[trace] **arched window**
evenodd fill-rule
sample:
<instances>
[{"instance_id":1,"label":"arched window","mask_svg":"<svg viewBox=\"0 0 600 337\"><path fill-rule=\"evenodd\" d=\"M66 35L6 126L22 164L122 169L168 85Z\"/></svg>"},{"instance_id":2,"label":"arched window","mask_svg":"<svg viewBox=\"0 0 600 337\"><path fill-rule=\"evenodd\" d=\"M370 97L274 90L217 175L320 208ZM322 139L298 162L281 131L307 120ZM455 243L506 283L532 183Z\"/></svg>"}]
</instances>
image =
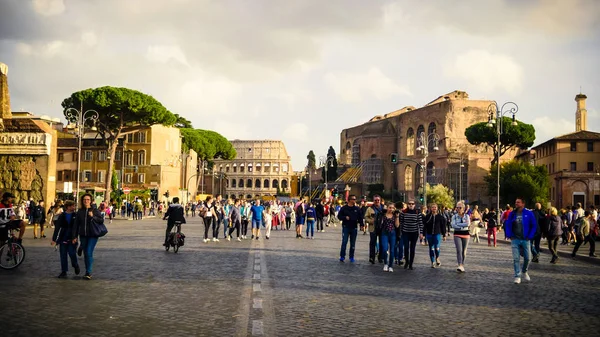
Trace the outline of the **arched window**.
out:
<instances>
[{"instance_id":1,"label":"arched window","mask_svg":"<svg viewBox=\"0 0 600 337\"><path fill-rule=\"evenodd\" d=\"M256 179L255 182L255 186L253 187L257 188L261 188L261 183L260 179Z\"/></svg>"},{"instance_id":2,"label":"arched window","mask_svg":"<svg viewBox=\"0 0 600 337\"><path fill-rule=\"evenodd\" d=\"M252 197L252 195L248 194L247 196L246 194L246 199L251 199Z\"/></svg>"},{"instance_id":3,"label":"arched window","mask_svg":"<svg viewBox=\"0 0 600 337\"><path fill-rule=\"evenodd\" d=\"M272 187L274 188L278 188L279 187L279 183L277 179L274 179L272 183Z\"/></svg>"},{"instance_id":4,"label":"arched window","mask_svg":"<svg viewBox=\"0 0 600 337\"><path fill-rule=\"evenodd\" d=\"M435 167L433 162L431 160L427 165L427 182L431 185L433 185L434 184L436 180L435 173Z\"/></svg>"},{"instance_id":5,"label":"arched window","mask_svg":"<svg viewBox=\"0 0 600 337\"><path fill-rule=\"evenodd\" d=\"M352 146L350 142L348 140L345 146L344 153L346 160L346 164L350 165L351 163L352 150Z\"/></svg>"},{"instance_id":6,"label":"arched window","mask_svg":"<svg viewBox=\"0 0 600 337\"><path fill-rule=\"evenodd\" d=\"M263 185L264 188L270 188L270 183L268 179L265 179Z\"/></svg>"},{"instance_id":7,"label":"arched window","mask_svg":"<svg viewBox=\"0 0 600 337\"><path fill-rule=\"evenodd\" d=\"M415 191L418 191L419 189L422 185L422 170L420 165L416 165L414 181Z\"/></svg>"},{"instance_id":8,"label":"arched window","mask_svg":"<svg viewBox=\"0 0 600 337\"><path fill-rule=\"evenodd\" d=\"M146 151L144 150L139 150L137 154L137 164L140 165L146 165Z\"/></svg>"},{"instance_id":9,"label":"arched window","mask_svg":"<svg viewBox=\"0 0 600 337\"><path fill-rule=\"evenodd\" d=\"M352 151L352 156L351 165L354 167L356 167L360 165L360 144L358 143L358 139L353 142Z\"/></svg>"},{"instance_id":10,"label":"arched window","mask_svg":"<svg viewBox=\"0 0 600 337\"><path fill-rule=\"evenodd\" d=\"M413 156L415 153L415 136L413 128L409 128L407 132L407 141L406 150L407 156Z\"/></svg>"},{"instance_id":11,"label":"arched window","mask_svg":"<svg viewBox=\"0 0 600 337\"><path fill-rule=\"evenodd\" d=\"M405 173L404 171L405 176L404 177L405 181L404 186L405 184L405 190L408 191L412 191L413 189L413 174L412 169L410 165L407 165L405 168Z\"/></svg>"},{"instance_id":12,"label":"arched window","mask_svg":"<svg viewBox=\"0 0 600 337\"><path fill-rule=\"evenodd\" d=\"M288 187L288 181L285 179L283 179L281 183L283 189L287 189Z\"/></svg>"},{"instance_id":13,"label":"arched window","mask_svg":"<svg viewBox=\"0 0 600 337\"><path fill-rule=\"evenodd\" d=\"M423 139L426 143L427 139L427 134L425 134L425 130L423 125L419 125L419 126L417 129L416 135L417 141L415 145L417 147L421 145L426 145L424 144L420 144L420 143ZM421 140L422 134L424 138L422 139Z\"/></svg>"},{"instance_id":14,"label":"arched window","mask_svg":"<svg viewBox=\"0 0 600 337\"><path fill-rule=\"evenodd\" d=\"M245 198L243 194L240 194L239 197L239 199L244 200Z\"/></svg>"},{"instance_id":15,"label":"arched window","mask_svg":"<svg viewBox=\"0 0 600 337\"><path fill-rule=\"evenodd\" d=\"M234 188L238 187L237 186L237 181L236 179L232 179L231 183L231 187Z\"/></svg>"},{"instance_id":16,"label":"arched window","mask_svg":"<svg viewBox=\"0 0 600 337\"><path fill-rule=\"evenodd\" d=\"M241 179L239 181L239 188L244 188L244 181L245 180Z\"/></svg>"},{"instance_id":17,"label":"arched window","mask_svg":"<svg viewBox=\"0 0 600 337\"><path fill-rule=\"evenodd\" d=\"M431 122L428 127L428 132L427 136L436 133L436 124L433 122ZM436 143L432 141L433 142L429 142L428 146L428 150L429 152L433 152L434 151L434 147L438 144L434 144Z\"/></svg>"},{"instance_id":18,"label":"arched window","mask_svg":"<svg viewBox=\"0 0 600 337\"><path fill-rule=\"evenodd\" d=\"M252 181L251 179L247 179L246 183L246 187L248 188L252 188Z\"/></svg>"}]
</instances>

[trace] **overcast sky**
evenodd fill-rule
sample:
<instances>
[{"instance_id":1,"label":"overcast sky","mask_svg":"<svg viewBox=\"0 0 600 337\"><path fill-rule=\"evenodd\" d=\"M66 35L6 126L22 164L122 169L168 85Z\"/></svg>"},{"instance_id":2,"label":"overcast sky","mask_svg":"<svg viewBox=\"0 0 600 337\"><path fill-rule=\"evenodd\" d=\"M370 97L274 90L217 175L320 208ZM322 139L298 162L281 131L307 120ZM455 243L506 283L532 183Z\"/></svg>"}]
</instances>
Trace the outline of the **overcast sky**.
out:
<instances>
[{"instance_id":1,"label":"overcast sky","mask_svg":"<svg viewBox=\"0 0 600 337\"><path fill-rule=\"evenodd\" d=\"M314 0L0 0L0 61L9 65L12 110L62 118L61 101L76 90L107 85L129 87L154 96L170 110L191 120L196 128L212 129L231 139L282 139L292 157L293 169L300 170L306 163L306 155L311 148L319 157L332 144L339 154L339 135L342 129L363 123L375 115L387 113L408 105L421 106L441 95L454 90L466 90L472 99L494 99L500 102L513 101L519 105L518 119L534 124L538 143L558 135L574 131L575 111L574 98L581 88L588 97L588 129L600 132L600 0L442 0L436 1Z\"/></svg>"}]
</instances>

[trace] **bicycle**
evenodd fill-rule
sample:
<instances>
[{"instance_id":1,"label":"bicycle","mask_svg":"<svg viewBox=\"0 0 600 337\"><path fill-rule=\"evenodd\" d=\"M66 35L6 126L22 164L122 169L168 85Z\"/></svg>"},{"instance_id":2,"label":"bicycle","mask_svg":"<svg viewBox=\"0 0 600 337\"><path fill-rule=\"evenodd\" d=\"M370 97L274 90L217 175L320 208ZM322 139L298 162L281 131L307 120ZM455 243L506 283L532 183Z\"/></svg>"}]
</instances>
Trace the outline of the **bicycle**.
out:
<instances>
[{"instance_id":1,"label":"bicycle","mask_svg":"<svg viewBox=\"0 0 600 337\"><path fill-rule=\"evenodd\" d=\"M174 247L173 248L174 253L178 253L179 248L184 245L184 242L185 236L181 231L181 226L182 222L180 221L175 221L175 225L169 235L165 249L167 251L169 251L170 247Z\"/></svg>"},{"instance_id":2,"label":"bicycle","mask_svg":"<svg viewBox=\"0 0 600 337\"><path fill-rule=\"evenodd\" d=\"M7 270L16 268L24 261L25 257L25 250L23 246L17 242L17 238L13 233L14 230L7 230L8 234L8 238L0 241L4 243L0 248L0 268ZM6 225L0 225L0 231L6 230Z\"/></svg>"}]
</instances>

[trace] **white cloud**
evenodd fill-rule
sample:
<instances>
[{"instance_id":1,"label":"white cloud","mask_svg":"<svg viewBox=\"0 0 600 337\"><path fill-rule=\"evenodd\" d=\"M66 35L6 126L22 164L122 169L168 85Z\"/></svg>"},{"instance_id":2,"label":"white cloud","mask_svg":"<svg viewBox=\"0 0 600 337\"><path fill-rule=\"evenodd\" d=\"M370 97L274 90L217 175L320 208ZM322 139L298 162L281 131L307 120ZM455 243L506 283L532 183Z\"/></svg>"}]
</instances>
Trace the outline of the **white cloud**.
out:
<instances>
[{"instance_id":1,"label":"white cloud","mask_svg":"<svg viewBox=\"0 0 600 337\"><path fill-rule=\"evenodd\" d=\"M186 81L180 87L175 87L171 95L175 95L177 98L175 103L178 107L180 113L193 113L198 116L202 116L201 121L206 117L221 115L230 115L235 112L236 103L242 90L239 84L224 78L217 78L209 77L201 72L196 72L191 79Z\"/></svg>"},{"instance_id":2,"label":"white cloud","mask_svg":"<svg viewBox=\"0 0 600 337\"><path fill-rule=\"evenodd\" d=\"M282 137L285 143L290 143L290 141L301 142L305 143L310 141L309 136L309 129L307 125L303 123L296 122L290 124L284 129L282 133Z\"/></svg>"},{"instance_id":3,"label":"white cloud","mask_svg":"<svg viewBox=\"0 0 600 337\"><path fill-rule=\"evenodd\" d=\"M544 116L533 119L531 123L534 126L536 135L535 145L540 144L550 139L566 134L570 133L575 132L575 125L574 121L567 120L563 118L553 118L548 116Z\"/></svg>"},{"instance_id":4,"label":"white cloud","mask_svg":"<svg viewBox=\"0 0 600 337\"><path fill-rule=\"evenodd\" d=\"M491 93L498 89L504 90L509 93L516 94L520 92L522 88L523 74L522 68L512 57L501 54L493 54L485 50L471 50L464 53L457 55L453 63L445 65L445 72L447 76L462 79L466 81L468 87L476 87L484 93Z\"/></svg>"},{"instance_id":5,"label":"white cloud","mask_svg":"<svg viewBox=\"0 0 600 337\"><path fill-rule=\"evenodd\" d=\"M28 56L32 54L33 48L30 44L26 43L18 42L16 48L17 52L20 54Z\"/></svg>"},{"instance_id":6,"label":"white cloud","mask_svg":"<svg viewBox=\"0 0 600 337\"><path fill-rule=\"evenodd\" d=\"M42 55L49 58L53 57L60 53L62 51L64 44L64 42L59 40L55 40L48 43L42 48Z\"/></svg>"},{"instance_id":7,"label":"white cloud","mask_svg":"<svg viewBox=\"0 0 600 337\"><path fill-rule=\"evenodd\" d=\"M185 66L189 66L187 59L185 54L179 46L175 45L152 45L154 46L149 46L146 53L146 57L149 61L159 63L168 63L172 60L176 61Z\"/></svg>"},{"instance_id":8,"label":"white cloud","mask_svg":"<svg viewBox=\"0 0 600 337\"><path fill-rule=\"evenodd\" d=\"M86 31L81 34L81 39L84 44L89 47L93 47L94 46L98 43L98 39L96 35L93 31Z\"/></svg>"},{"instance_id":9,"label":"white cloud","mask_svg":"<svg viewBox=\"0 0 600 337\"><path fill-rule=\"evenodd\" d=\"M388 77L378 68L373 67L364 73L346 73L336 74L329 72L324 77L325 83L337 94L344 100L350 102L358 102L362 101L367 97L372 97L381 100L397 95L401 95L412 96L408 86L398 84Z\"/></svg>"},{"instance_id":10,"label":"white cloud","mask_svg":"<svg viewBox=\"0 0 600 337\"><path fill-rule=\"evenodd\" d=\"M45 16L52 16L60 14L65 11L65 6L63 0L33 0L32 4L35 11L39 14Z\"/></svg>"},{"instance_id":11,"label":"white cloud","mask_svg":"<svg viewBox=\"0 0 600 337\"><path fill-rule=\"evenodd\" d=\"M250 130L250 126L246 123L240 123L238 119L217 119L214 124L214 130L216 130L229 140L241 139L242 140L252 139L256 139L256 135ZM197 124L193 127L200 128L207 128Z\"/></svg>"}]
</instances>

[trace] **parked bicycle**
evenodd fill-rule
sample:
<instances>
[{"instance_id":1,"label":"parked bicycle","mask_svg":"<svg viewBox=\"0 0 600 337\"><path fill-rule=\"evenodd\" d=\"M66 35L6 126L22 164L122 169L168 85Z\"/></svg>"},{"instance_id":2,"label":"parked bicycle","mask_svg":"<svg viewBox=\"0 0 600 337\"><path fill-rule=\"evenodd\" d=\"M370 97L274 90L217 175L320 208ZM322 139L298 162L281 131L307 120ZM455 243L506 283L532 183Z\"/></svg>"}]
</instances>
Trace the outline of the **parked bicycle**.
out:
<instances>
[{"instance_id":1,"label":"parked bicycle","mask_svg":"<svg viewBox=\"0 0 600 337\"><path fill-rule=\"evenodd\" d=\"M14 230L6 230L6 225L0 225L0 231L4 233L8 233L8 237L6 239L6 235L1 239L2 245L0 248L0 268L5 269L13 269L17 267L24 261L25 257L25 250L23 246L17 242L17 238L14 234Z\"/></svg>"},{"instance_id":2,"label":"parked bicycle","mask_svg":"<svg viewBox=\"0 0 600 337\"><path fill-rule=\"evenodd\" d=\"M174 253L178 253L179 248L184 245L185 240L185 236L181 231L181 226L182 222L180 221L175 221L175 225L169 235L165 249L167 252L172 247Z\"/></svg>"}]
</instances>

